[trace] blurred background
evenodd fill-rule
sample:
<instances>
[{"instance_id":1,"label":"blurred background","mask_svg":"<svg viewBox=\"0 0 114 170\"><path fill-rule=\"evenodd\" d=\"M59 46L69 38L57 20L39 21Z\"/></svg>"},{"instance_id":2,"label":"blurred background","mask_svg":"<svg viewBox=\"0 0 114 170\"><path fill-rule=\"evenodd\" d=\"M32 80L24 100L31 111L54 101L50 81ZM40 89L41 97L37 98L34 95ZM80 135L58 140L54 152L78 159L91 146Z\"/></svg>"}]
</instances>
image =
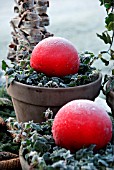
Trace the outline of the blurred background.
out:
<instances>
[{"instance_id":1,"label":"blurred background","mask_svg":"<svg viewBox=\"0 0 114 170\"><path fill-rule=\"evenodd\" d=\"M58 0L50 0L50 6L48 10L48 12L50 19L50 26L46 27L48 31L54 33L55 36L60 36L65 38L71 41L76 47L79 52L87 50L91 51L97 54L98 54L99 50L104 49L104 45L101 40L97 38L96 33L101 33L104 29L104 25L105 13L104 8L99 5L100 4L99 0L92 1L90 0L80 0L82 1L76 0L64 0L66 1ZM1 1L0 20L0 61L7 58L8 46L8 45L12 39L11 38L11 33L10 20L18 14L15 14L13 10L13 6L15 5L14 0L7 0L9 1L0 0Z\"/></svg>"}]
</instances>

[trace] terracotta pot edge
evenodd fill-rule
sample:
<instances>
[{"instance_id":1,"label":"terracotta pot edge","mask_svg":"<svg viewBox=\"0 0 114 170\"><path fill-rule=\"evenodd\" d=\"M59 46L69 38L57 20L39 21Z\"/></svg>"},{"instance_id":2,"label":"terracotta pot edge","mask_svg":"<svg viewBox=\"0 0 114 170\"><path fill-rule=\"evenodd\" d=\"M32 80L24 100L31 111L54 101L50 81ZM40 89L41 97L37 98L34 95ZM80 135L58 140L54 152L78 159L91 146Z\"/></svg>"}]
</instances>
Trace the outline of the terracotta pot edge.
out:
<instances>
[{"instance_id":1,"label":"terracotta pot edge","mask_svg":"<svg viewBox=\"0 0 114 170\"><path fill-rule=\"evenodd\" d=\"M23 169L23 167L22 163L24 162L24 164L28 170L29 170L30 166L26 160L24 158L22 154L22 145L19 150L19 154L20 162ZM30 169L33 170L33 169L34 168Z\"/></svg>"}]
</instances>

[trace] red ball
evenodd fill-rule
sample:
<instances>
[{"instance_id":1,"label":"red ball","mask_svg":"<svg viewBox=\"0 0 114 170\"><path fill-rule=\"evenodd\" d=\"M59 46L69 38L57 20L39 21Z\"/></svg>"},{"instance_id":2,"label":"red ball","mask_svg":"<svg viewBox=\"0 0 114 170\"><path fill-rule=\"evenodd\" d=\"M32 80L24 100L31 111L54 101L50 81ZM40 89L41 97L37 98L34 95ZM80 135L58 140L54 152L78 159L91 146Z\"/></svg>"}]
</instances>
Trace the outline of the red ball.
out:
<instances>
[{"instance_id":1,"label":"red ball","mask_svg":"<svg viewBox=\"0 0 114 170\"><path fill-rule=\"evenodd\" d=\"M95 103L95 102L87 100L75 100L68 103L61 108L55 116L52 128L52 133L56 144L60 146L70 150L73 152L84 147L88 147L92 144L96 145L95 149L99 149L104 147L105 146L110 142L112 135L112 123L106 111Z\"/></svg>"},{"instance_id":2,"label":"red ball","mask_svg":"<svg viewBox=\"0 0 114 170\"><path fill-rule=\"evenodd\" d=\"M73 45L72 44L72 43L67 40L63 38L57 37L51 37L47 38L38 43L32 52L30 63L31 67L38 72L42 72L46 74L48 76L55 76L60 77L68 75L77 73L79 68L80 62L80 60L77 51Z\"/></svg>"}]
</instances>

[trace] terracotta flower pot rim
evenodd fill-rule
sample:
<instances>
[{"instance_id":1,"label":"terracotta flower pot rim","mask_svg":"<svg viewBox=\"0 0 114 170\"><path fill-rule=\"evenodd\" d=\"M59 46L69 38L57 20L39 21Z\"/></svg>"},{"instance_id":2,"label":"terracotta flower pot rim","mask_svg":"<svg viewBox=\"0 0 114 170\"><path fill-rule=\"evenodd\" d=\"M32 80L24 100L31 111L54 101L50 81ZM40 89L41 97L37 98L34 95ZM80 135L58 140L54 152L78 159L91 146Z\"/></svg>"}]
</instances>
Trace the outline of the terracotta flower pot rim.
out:
<instances>
[{"instance_id":1,"label":"terracotta flower pot rim","mask_svg":"<svg viewBox=\"0 0 114 170\"><path fill-rule=\"evenodd\" d=\"M50 90L59 91L57 90L61 91L59 90L63 91L64 89L68 90L76 88L79 89L83 87L88 87L88 84L90 86L98 82L98 80L99 82L102 77L102 75L100 72L99 75L98 79L92 82L85 85L81 85L72 87L64 87L66 88L60 87L56 88L48 87L42 87L29 85L22 83L19 82L14 80L14 82L12 83L18 84L16 85L23 86L29 88L37 89L38 88L42 90Z\"/></svg>"},{"instance_id":2,"label":"terracotta flower pot rim","mask_svg":"<svg viewBox=\"0 0 114 170\"><path fill-rule=\"evenodd\" d=\"M30 169L30 166L23 156L22 151L23 147L22 149L22 145L19 150L19 154L20 162L23 170L24 169ZM31 170L34 170L32 167Z\"/></svg>"}]
</instances>

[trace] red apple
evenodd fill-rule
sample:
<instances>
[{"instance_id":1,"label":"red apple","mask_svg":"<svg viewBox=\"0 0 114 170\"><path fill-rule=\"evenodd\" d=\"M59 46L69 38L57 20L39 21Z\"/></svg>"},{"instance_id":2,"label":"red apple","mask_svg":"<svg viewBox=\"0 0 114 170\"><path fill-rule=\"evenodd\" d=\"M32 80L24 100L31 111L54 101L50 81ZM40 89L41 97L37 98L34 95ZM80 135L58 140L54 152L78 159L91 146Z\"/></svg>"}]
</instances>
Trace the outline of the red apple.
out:
<instances>
[{"instance_id":1,"label":"red apple","mask_svg":"<svg viewBox=\"0 0 114 170\"><path fill-rule=\"evenodd\" d=\"M99 149L104 147L105 146L110 142L112 135L112 123L107 113L102 107L98 106L95 102L87 100L75 100L68 103L61 108L55 116L52 128L52 133L56 144L72 151L75 151L81 148L91 146L89 145L94 144L96 145L95 149Z\"/></svg>"},{"instance_id":2,"label":"red apple","mask_svg":"<svg viewBox=\"0 0 114 170\"><path fill-rule=\"evenodd\" d=\"M79 68L80 60L76 49L72 44L72 43L67 40L63 38L57 37L51 37L47 38L38 43L32 52L30 63L31 67L38 72L42 72L46 74L48 76L55 76L60 77L68 75L77 73Z\"/></svg>"}]
</instances>

